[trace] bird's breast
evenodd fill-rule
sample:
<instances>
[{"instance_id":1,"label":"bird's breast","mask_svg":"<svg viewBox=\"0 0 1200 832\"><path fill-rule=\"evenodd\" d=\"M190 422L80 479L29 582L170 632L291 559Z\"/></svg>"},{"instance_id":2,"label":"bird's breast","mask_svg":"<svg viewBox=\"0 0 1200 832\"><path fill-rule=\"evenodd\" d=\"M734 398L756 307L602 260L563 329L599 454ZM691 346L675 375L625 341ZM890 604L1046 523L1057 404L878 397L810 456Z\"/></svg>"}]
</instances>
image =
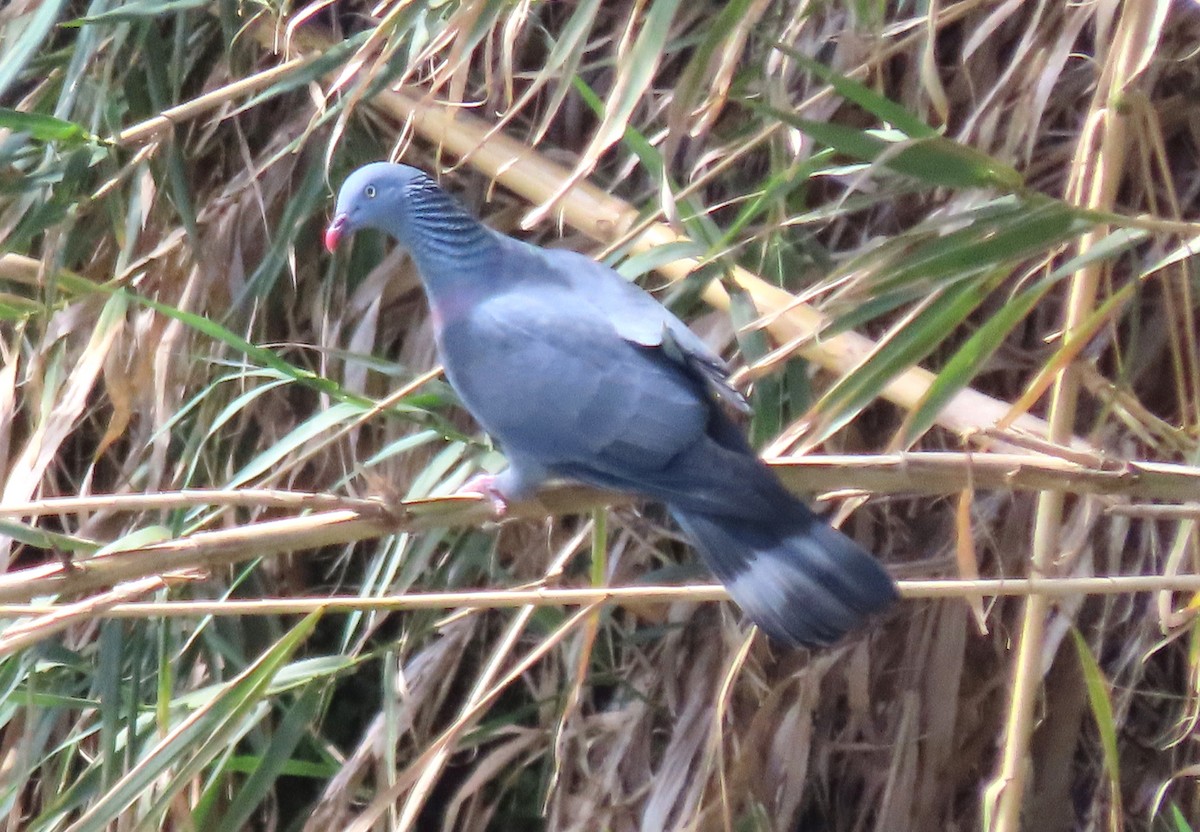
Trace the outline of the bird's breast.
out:
<instances>
[{"instance_id":1,"label":"bird's breast","mask_svg":"<svg viewBox=\"0 0 1200 832\"><path fill-rule=\"evenodd\" d=\"M499 382L519 369L515 348L519 342L517 334L489 322L484 326L470 310L456 310L452 308L435 313L434 329L439 355L451 384L465 401L473 398L474 389L489 378Z\"/></svg>"}]
</instances>

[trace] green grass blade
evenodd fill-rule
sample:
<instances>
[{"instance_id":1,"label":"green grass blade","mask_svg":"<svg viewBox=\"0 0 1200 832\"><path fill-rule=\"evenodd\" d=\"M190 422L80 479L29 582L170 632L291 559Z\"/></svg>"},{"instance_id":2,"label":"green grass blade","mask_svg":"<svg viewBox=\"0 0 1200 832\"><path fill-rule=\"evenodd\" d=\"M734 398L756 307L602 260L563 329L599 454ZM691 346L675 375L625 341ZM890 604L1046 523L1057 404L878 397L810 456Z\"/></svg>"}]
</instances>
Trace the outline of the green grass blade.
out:
<instances>
[{"instance_id":1,"label":"green grass blade","mask_svg":"<svg viewBox=\"0 0 1200 832\"><path fill-rule=\"evenodd\" d=\"M909 320L897 326L879 342L875 351L855 371L844 376L819 400L813 410L819 421L812 441L821 441L840 428L878 397L884 386L899 374L931 353L997 286L1005 272L995 271L981 277L963 281L942 290Z\"/></svg>"},{"instance_id":2,"label":"green grass blade","mask_svg":"<svg viewBox=\"0 0 1200 832\"><path fill-rule=\"evenodd\" d=\"M782 110L755 102L748 102L752 109L774 117L848 156L866 162L878 163L895 172L915 178L929 185L959 188L994 188L1006 191L1016 191L1024 186L1023 177L1014 169L978 151L940 136L892 141L883 138L878 131L861 130L837 124L813 121Z\"/></svg>"},{"instance_id":3,"label":"green grass blade","mask_svg":"<svg viewBox=\"0 0 1200 832\"><path fill-rule=\"evenodd\" d=\"M915 139L937 137L939 132L896 102L812 59L798 50L781 43L776 43L774 47L788 56L802 67L816 75L831 86L844 98L855 103L879 119Z\"/></svg>"},{"instance_id":4,"label":"green grass blade","mask_svg":"<svg viewBox=\"0 0 1200 832\"><path fill-rule=\"evenodd\" d=\"M887 293L901 286L918 281L935 285L947 278L1007 263L1014 263L1043 254L1054 247L1092 228L1093 224L1062 203L1048 201L1040 205L1018 205L1006 216L984 222L926 241L905 256L895 268L886 270L869 284L873 294Z\"/></svg>"},{"instance_id":5,"label":"green grass blade","mask_svg":"<svg viewBox=\"0 0 1200 832\"><path fill-rule=\"evenodd\" d=\"M1117 825L1112 828L1123 828L1120 819L1122 815L1121 782L1116 724L1111 701L1110 686L1083 635L1073 626L1071 631L1087 691L1090 706L1099 734L1104 767L1107 776L1111 799L1109 810L1113 815Z\"/></svg>"},{"instance_id":6,"label":"green grass blade","mask_svg":"<svg viewBox=\"0 0 1200 832\"><path fill-rule=\"evenodd\" d=\"M135 0L105 12L80 18L72 23L76 25L85 25L110 24L137 21L146 18L152 18L162 15L187 11L206 7L210 4L209 0Z\"/></svg>"},{"instance_id":7,"label":"green grass blade","mask_svg":"<svg viewBox=\"0 0 1200 832\"><path fill-rule=\"evenodd\" d=\"M23 544L50 551L86 554L96 551L100 544L94 541L72 535L42 529L10 519L0 519L0 535L7 536Z\"/></svg>"},{"instance_id":8,"label":"green grass blade","mask_svg":"<svg viewBox=\"0 0 1200 832\"><path fill-rule=\"evenodd\" d=\"M66 832L101 832L133 803L144 799L155 782L164 777L167 781L159 785L157 801L146 812L153 819L210 759L220 752L246 725L255 710L262 710L268 685L299 646L308 638L320 617L318 612L306 617L234 680L220 688L209 701L181 722L155 744L133 769L127 772L113 787L93 801L87 811L68 828Z\"/></svg>"},{"instance_id":9,"label":"green grass blade","mask_svg":"<svg viewBox=\"0 0 1200 832\"><path fill-rule=\"evenodd\" d=\"M227 829L232 830L248 828L250 819L256 808L269 798L296 749L309 733L312 723L320 709L325 691L325 685L311 681L287 710L273 731L270 741L262 751L251 771L221 817L215 821L208 820L215 804L228 786L223 778L215 779L198 804L194 817L196 829Z\"/></svg>"},{"instance_id":10,"label":"green grass blade","mask_svg":"<svg viewBox=\"0 0 1200 832\"><path fill-rule=\"evenodd\" d=\"M44 114L19 111L5 107L0 107L0 127L16 133L24 133L41 142L60 142L66 144L92 142L98 142L98 138L76 123Z\"/></svg>"},{"instance_id":11,"label":"green grass blade","mask_svg":"<svg viewBox=\"0 0 1200 832\"><path fill-rule=\"evenodd\" d=\"M622 67L622 75L615 84L611 96L606 100L603 119L592 138L584 157L595 156L618 141L628 127L631 118L653 76L661 58L669 33L670 25L680 4L680 0L655 0L644 13L644 21Z\"/></svg>"},{"instance_id":12,"label":"green grass blade","mask_svg":"<svg viewBox=\"0 0 1200 832\"><path fill-rule=\"evenodd\" d=\"M330 432L338 426L363 414L363 406L342 402L320 411L303 421L276 442L251 459L231 477L227 487L234 488L244 485L266 472L276 468L283 459L317 437Z\"/></svg>"},{"instance_id":13,"label":"green grass blade","mask_svg":"<svg viewBox=\"0 0 1200 832\"><path fill-rule=\"evenodd\" d=\"M33 6L35 10L28 17L23 28L17 31L16 22L9 20L4 30L7 37L0 39L0 99L4 99L13 83L18 79L52 30L62 8L66 5L65 0L44 0Z\"/></svg>"},{"instance_id":14,"label":"green grass blade","mask_svg":"<svg viewBox=\"0 0 1200 832\"><path fill-rule=\"evenodd\" d=\"M1042 298L1065 278L1092 262L1111 258L1129 250L1147 235L1140 231L1118 230L1080 256L1075 257L1012 298L977 329L947 362L916 408L907 417L897 439L898 446L908 448L935 423L938 413L956 394L967 387L1012 331L1037 305Z\"/></svg>"}]
</instances>

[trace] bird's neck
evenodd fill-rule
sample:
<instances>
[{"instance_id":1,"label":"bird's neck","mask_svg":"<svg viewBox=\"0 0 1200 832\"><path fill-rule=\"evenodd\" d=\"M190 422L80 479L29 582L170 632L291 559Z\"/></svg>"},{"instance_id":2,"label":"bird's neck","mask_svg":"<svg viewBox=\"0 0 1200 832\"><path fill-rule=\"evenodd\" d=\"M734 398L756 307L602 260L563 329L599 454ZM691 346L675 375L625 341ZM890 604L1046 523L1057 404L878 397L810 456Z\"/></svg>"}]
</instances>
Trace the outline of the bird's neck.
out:
<instances>
[{"instance_id":1,"label":"bird's neck","mask_svg":"<svg viewBox=\"0 0 1200 832\"><path fill-rule=\"evenodd\" d=\"M436 303L446 295L460 295L482 282L488 265L494 263L499 242L498 237L463 208L451 197L434 186L413 196L413 205L409 215L409 227L404 241L418 267L431 300Z\"/></svg>"}]
</instances>

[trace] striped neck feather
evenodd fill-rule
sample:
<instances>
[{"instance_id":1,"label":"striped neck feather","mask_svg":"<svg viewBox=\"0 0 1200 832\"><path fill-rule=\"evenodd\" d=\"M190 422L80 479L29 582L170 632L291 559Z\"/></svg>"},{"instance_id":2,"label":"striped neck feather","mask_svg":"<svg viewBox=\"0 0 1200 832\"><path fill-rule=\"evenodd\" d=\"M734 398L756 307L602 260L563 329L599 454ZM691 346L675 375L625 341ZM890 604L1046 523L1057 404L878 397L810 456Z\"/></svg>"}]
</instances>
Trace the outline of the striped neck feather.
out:
<instances>
[{"instance_id":1,"label":"striped neck feather","mask_svg":"<svg viewBox=\"0 0 1200 832\"><path fill-rule=\"evenodd\" d=\"M406 192L409 209L409 247L419 267L429 279L439 279L447 269L457 272L475 267L491 258L495 240L491 232L429 178L412 182Z\"/></svg>"}]
</instances>

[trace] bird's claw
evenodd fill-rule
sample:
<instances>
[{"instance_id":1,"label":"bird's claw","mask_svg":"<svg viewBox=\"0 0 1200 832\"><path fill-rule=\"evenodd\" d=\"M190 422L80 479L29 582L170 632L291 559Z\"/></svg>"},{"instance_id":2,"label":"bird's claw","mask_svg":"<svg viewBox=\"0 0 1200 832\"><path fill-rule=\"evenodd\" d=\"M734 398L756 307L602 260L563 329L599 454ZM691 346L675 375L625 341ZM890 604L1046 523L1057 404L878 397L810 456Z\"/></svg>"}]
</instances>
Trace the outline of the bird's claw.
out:
<instances>
[{"instance_id":1,"label":"bird's claw","mask_svg":"<svg viewBox=\"0 0 1200 832\"><path fill-rule=\"evenodd\" d=\"M496 483L496 476L488 474L480 474L473 477L457 490L456 494L477 494L490 503L494 519L503 519L508 513L508 504Z\"/></svg>"}]
</instances>

